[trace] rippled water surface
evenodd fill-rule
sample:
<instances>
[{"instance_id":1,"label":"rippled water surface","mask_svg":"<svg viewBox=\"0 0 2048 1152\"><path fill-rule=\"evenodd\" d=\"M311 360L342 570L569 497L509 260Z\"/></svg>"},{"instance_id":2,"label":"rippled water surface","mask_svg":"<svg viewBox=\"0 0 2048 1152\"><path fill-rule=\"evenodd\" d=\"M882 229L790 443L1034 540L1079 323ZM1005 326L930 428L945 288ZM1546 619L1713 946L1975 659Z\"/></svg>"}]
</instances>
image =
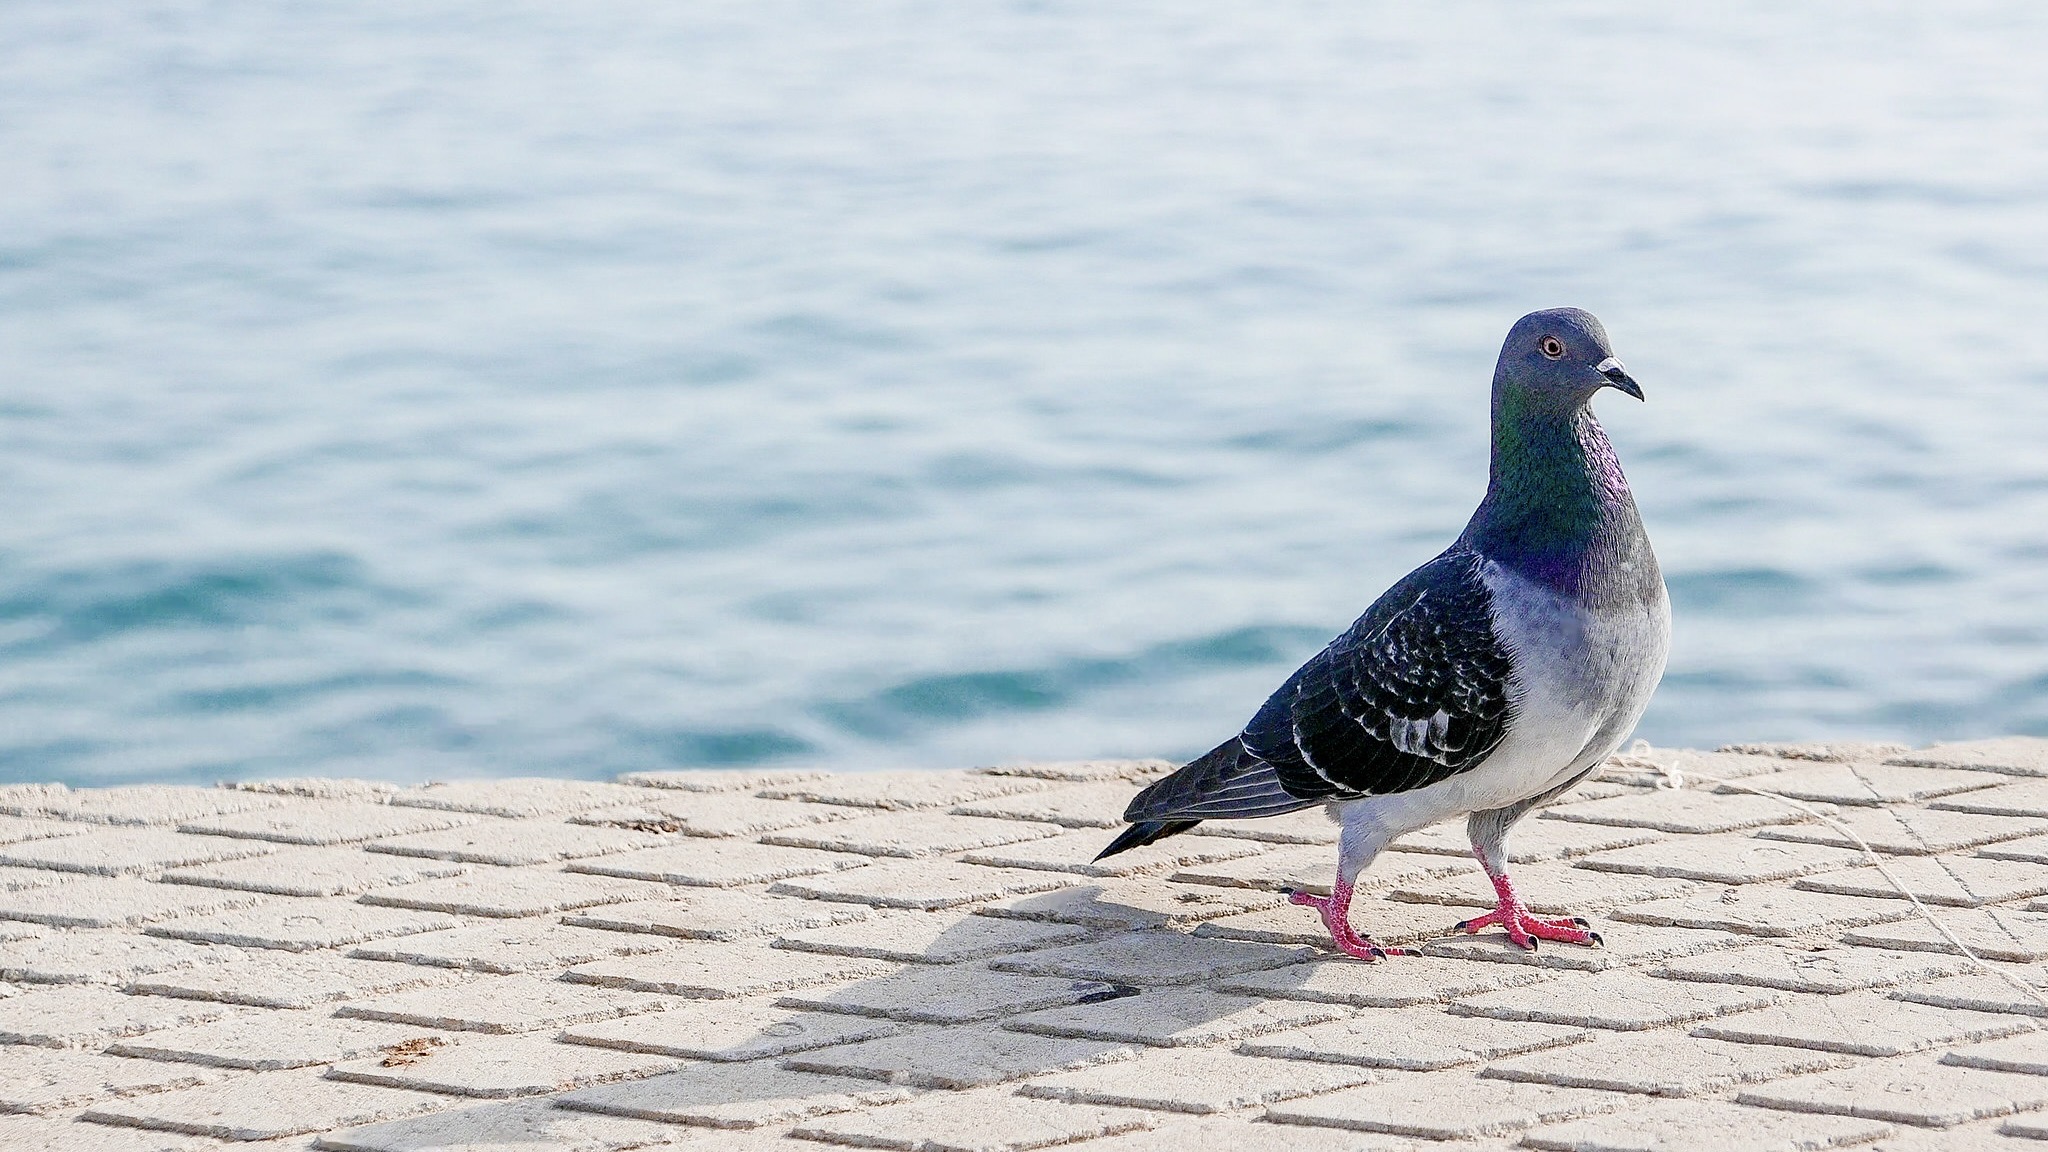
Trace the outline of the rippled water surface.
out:
<instances>
[{"instance_id":1,"label":"rippled water surface","mask_svg":"<svg viewBox=\"0 0 2048 1152\"><path fill-rule=\"evenodd\" d=\"M2040 5L1577 7L1122 4L123 5L28 2L0 7L0 777L88 782L281 774L580 774L711 764L959 765L1025 757L1195 753L1230 733L1292 666L1455 534L1484 486L1486 383L1501 334L1522 311L1570 302L1600 313L1650 401L1600 400L1665 563L1678 617L1672 669L1639 735L1663 744L1770 738L2048 733L2048 19Z\"/></svg>"}]
</instances>

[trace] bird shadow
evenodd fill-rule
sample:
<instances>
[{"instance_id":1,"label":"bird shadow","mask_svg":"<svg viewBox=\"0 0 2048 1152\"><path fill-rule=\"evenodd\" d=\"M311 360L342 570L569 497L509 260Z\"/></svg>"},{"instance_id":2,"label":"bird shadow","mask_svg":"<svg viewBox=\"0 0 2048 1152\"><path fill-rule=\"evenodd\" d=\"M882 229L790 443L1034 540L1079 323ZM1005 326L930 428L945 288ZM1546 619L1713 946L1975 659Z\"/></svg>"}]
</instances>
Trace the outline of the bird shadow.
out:
<instances>
[{"instance_id":1,"label":"bird shadow","mask_svg":"<svg viewBox=\"0 0 2048 1152\"><path fill-rule=\"evenodd\" d=\"M457 1144L573 1143L610 1118L662 1121L710 1128L783 1130L806 1120L950 1090L1012 1086L1034 1078L1137 1058L1146 1051L1233 1041L1251 1033L1229 1020L1265 1000L1329 1003L1329 994L1308 987L1328 965L1355 967L1364 979L1383 966L1442 963L1428 957L1397 957L1370 965L1328 949L1313 911L1288 905L1280 890L1314 883L1279 875L1242 888L1166 882L1157 876L1077 878L1071 886L988 905L941 910L868 909L850 924L788 932L765 942L767 949L872 962L864 975L740 999L702 999L555 1034L556 1041L670 1058L674 1064L629 1073L614 1081L389 1122L321 1138L322 1149L416 1152ZM1369 884L1355 911L1363 930L1398 917L1402 927L1385 941L1411 945L1449 935L1454 909L1393 901ZM1390 997L1384 1008L1428 1002L1425 994ZM1228 977L1254 976L1258 987L1232 993ZM1346 1015L1368 1012L1373 1006L1355 999L1338 1004ZM562 979L591 982L573 967Z\"/></svg>"}]
</instances>

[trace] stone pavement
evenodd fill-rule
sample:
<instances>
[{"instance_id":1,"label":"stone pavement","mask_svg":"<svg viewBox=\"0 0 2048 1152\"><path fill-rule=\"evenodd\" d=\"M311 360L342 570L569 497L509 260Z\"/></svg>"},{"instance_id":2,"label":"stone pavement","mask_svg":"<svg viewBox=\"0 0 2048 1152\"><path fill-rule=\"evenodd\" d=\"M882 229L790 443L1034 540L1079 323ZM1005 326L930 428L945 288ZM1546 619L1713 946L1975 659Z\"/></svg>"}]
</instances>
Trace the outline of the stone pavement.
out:
<instances>
[{"instance_id":1,"label":"stone pavement","mask_svg":"<svg viewBox=\"0 0 2048 1152\"><path fill-rule=\"evenodd\" d=\"M464 1149L1023 1149L1059 1145L1087 1152L1736 1148L2027 1149L2048 1136L2048 1007L1957 955L1835 827L1701 777L1741 779L1828 809L1885 854L1894 875L1996 968L2037 989L2048 984L2048 740L2004 739L1909 750L1877 745L1744 746L1719 752L1637 751L1515 833L1518 882L1540 910L1590 915L1608 946L1517 952L1496 933L1451 937L1446 930L1491 901L1458 827L1425 829L1369 870L1354 919L1383 942L1416 944L1424 955L1368 965L1327 953L1312 913L1283 903L1282 886L1328 886L1335 829L1318 813L1218 825L1098 864L1091 862L1135 786L1167 766L1141 762L1052 764L946 773L688 772L636 774L614 782L487 779L403 789L365 781L301 779L212 788L0 786L0 1148L10 1152L280 1147L382 1152Z\"/></svg>"}]
</instances>

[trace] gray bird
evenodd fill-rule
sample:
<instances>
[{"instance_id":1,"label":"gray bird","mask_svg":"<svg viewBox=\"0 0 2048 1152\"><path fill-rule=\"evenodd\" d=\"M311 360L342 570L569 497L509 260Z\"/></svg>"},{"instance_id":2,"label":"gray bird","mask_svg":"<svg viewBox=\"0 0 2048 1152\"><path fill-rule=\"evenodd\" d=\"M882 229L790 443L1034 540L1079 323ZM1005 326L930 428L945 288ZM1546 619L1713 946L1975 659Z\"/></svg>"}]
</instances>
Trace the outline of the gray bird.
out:
<instances>
[{"instance_id":1,"label":"gray bird","mask_svg":"<svg viewBox=\"0 0 2048 1152\"><path fill-rule=\"evenodd\" d=\"M1603 325L1585 310L1566 308L1534 312L1515 322L1501 350L1492 385L1492 451L1488 491L1455 544L1390 588L1347 630L1291 676L1235 737L1139 793L1124 812L1129 825L1097 859L1188 830L1203 820L1270 816L1326 803L1341 827L1336 877L1329 897L1291 892L1293 903L1316 908L1338 949L1367 961L1388 953L1349 925L1348 910L1358 875L1395 837L1465 814L1472 847L1499 897L1496 911L1457 926L1469 932L1498 924L1517 946L1534 949L1537 939L1597 945L1601 940L1581 918L1539 919L1531 914L1507 876L1506 834L1518 819L1582 780L1632 732L1661 677L1669 648L1670 618L1665 585L1616 455L1588 403L1604 387L1644 396L1613 353Z\"/></svg>"}]
</instances>

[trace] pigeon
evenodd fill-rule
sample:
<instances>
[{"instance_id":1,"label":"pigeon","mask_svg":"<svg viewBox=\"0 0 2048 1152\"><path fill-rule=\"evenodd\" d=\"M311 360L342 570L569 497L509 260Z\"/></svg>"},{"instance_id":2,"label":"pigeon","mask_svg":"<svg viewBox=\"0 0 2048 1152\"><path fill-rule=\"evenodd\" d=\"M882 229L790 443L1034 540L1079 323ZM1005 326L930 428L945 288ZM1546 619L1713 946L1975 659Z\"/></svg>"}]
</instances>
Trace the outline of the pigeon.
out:
<instances>
[{"instance_id":1,"label":"pigeon","mask_svg":"<svg viewBox=\"0 0 2048 1152\"><path fill-rule=\"evenodd\" d=\"M1589 403L1609 387L1641 400L1644 393L1613 353L1604 326L1587 311L1564 307L1524 315L1509 331L1493 376L1490 478L1484 498L1454 544L1389 588L1353 625L1295 672L1232 739L1137 793L1123 816L1128 825L1097 859L1186 831L1204 820L1264 817L1326 804L1340 828L1336 876L1327 897L1291 890L1291 902L1317 910L1337 949L1369 962L1390 954L1348 922L1357 877L1389 842L1409 832L1464 814L1473 851L1498 896L1495 911L1455 926L1469 933L1498 925L1514 945L1534 950L1539 939L1597 946L1603 941L1584 918L1538 919L1508 879L1506 837L1517 819L1562 795L1594 770L1633 731L1661 677L1669 649L1670 613L1663 578L1615 453Z\"/></svg>"}]
</instances>

